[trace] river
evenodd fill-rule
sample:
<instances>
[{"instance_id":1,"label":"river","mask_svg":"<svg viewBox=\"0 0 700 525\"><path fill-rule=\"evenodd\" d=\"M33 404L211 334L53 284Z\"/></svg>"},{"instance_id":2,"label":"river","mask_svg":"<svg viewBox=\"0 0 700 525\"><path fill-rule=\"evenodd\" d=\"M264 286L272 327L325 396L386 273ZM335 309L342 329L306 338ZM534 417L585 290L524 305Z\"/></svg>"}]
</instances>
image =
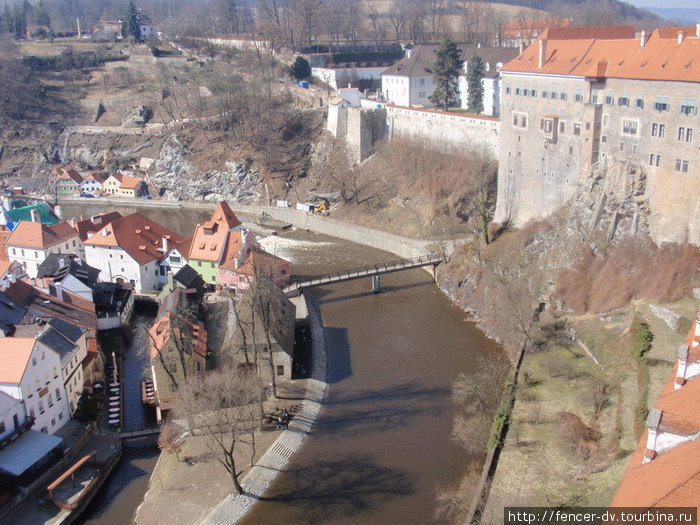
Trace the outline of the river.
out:
<instances>
[{"instance_id":1,"label":"river","mask_svg":"<svg viewBox=\"0 0 700 525\"><path fill-rule=\"evenodd\" d=\"M455 410L450 400L449 387L459 373L476 374L475 364L480 356L501 351L480 333L466 315L448 301L425 271L415 270L382 276L382 294L372 294L369 280L352 281L314 290L320 306L329 350L329 387L321 415L304 445L246 520L247 524L306 523L384 523L392 519L404 524L435 523L434 513L437 488L456 485L466 470L478 468L482 458L470 457L449 439ZM290 232L262 241L268 250L293 261L295 273L311 274L366 265L397 258L392 254L307 232ZM208 211L147 209L138 211L185 235L190 235L196 223L209 215ZM136 508L142 496L141 486L134 495L128 482L105 498L118 501L121 508ZM103 512L95 523L123 523L119 517ZM67 217L80 213L66 205L63 212Z\"/></svg>"}]
</instances>

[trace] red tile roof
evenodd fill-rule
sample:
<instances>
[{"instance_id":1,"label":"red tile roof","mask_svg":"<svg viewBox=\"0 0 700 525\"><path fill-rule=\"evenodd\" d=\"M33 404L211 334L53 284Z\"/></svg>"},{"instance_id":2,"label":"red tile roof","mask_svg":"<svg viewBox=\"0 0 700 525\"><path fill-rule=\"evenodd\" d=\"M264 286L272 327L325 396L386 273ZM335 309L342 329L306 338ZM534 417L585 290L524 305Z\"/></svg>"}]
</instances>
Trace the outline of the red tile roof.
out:
<instances>
[{"instance_id":1,"label":"red tile roof","mask_svg":"<svg viewBox=\"0 0 700 525\"><path fill-rule=\"evenodd\" d=\"M67 169L63 168L59 168L58 171L59 175L58 179L69 179L73 180L76 184L80 184L85 179L80 175L78 171L73 168L69 168Z\"/></svg>"},{"instance_id":2,"label":"red tile roof","mask_svg":"<svg viewBox=\"0 0 700 525\"><path fill-rule=\"evenodd\" d=\"M11 246L31 248L45 249L56 245L78 236L78 234L67 221L63 221L53 225L45 225L41 223L21 220L6 242L6 246Z\"/></svg>"},{"instance_id":3,"label":"red tile roof","mask_svg":"<svg viewBox=\"0 0 700 525\"><path fill-rule=\"evenodd\" d=\"M127 175L122 175L121 183L120 188L128 189L132 189L136 188L144 182L141 179Z\"/></svg>"},{"instance_id":4,"label":"red tile roof","mask_svg":"<svg viewBox=\"0 0 700 525\"><path fill-rule=\"evenodd\" d=\"M563 19L554 19L515 21L507 23L503 30L502 38L529 38L536 37L545 30L549 28L562 27L566 27L570 26L571 21L568 17Z\"/></svg>"},{"instance_id":5,"label":"red tile roof","mask_svg":"<svg viewBox=\"0 0 700 525\"><path fill-rule=\"evenodd\" d=\"M136 213L115 220L84 242L86 246L108 246L121 248L141 265L162 258L165 254L162 250L162 238L166 237L169 243L178 243L185 241L183 237L138 213Z\"/></svg>"},{"instance_id":6,"label":"red tile roof","mask_svg":"<svg viewBox=\"0 0 700 525\"><path fill-rule=\"evenodd\" d=\"M75 228L83 241L84 241L107 225L113 221L122 217L122 216L119 212L113 211L114 212L100 213L89 218L75 222Z\"/></svg>"}]
</instances>

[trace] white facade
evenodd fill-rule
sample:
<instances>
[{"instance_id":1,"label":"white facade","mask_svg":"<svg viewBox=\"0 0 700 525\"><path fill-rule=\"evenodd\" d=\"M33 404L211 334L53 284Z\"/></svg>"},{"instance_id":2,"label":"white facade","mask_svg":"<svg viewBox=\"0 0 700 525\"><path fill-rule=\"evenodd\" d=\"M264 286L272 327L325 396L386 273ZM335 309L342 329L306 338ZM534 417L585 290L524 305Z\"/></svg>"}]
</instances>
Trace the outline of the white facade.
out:
<instances>
[{"instance_id":1,"label":"white facade","mask_svg":"<svg viewBox=\"0 0 700 525\"><path fill-rule=\"evenodd\" d=\"M387 68L383 67L349 68L330 68L312 67L312 77L317 78L327 84L333 89L335 89L347 87L348 83L362 79L381 80L383 71Z\"/></svg>"},{"instance_id":2,"label":"white facade","mask_svg":"<svg viewBox=\"0 0 700 525\"><path fill-rule=\"evenodd\" d=\"M482 80L482 85L484 89L483 100L483 110L482 115L500 117L500 78L484 77ZM468 107L468 81L466 75L460 75L458 81L458 85L460 96L461 108L466 110Z\"/></svg>"},{"instance_id":3,"label":"white facade","mask_svg":"<svg viewBox=\"0 0 700 525\"><path fill-rule=\"evenodd\" d=\"M185 253L181 253L177 248L171 248L161 262L160 265L164 270L163 270L165 277L163 284L167 283L167 272L170 271L174 274L188 264L187 258Z\"/></svg>"},{"instance_id":4,"label":"white facade","mask_svg":"<svg viewBox=\"0 0 700 525\"><path fill-rule=\"evenodd\" d=\"M33 349L20 383L0 383L0 390L19 400L24 402L27 414L36 419L34 429L52 434L64 425L70 418L67 399L61 374L61 367L59 355L38 341L35 341Z\"/></svg>"},{"instance_id":5,"label":"white facade","mask_svg":"<svg viewBox=\"0 0 700 525\"><path fill-rule=\"evenodd\" d=\"M27 420L24 403L3 391L0 391L0 440L11 434L19 427Z\"/></svg>"},{"instance_id":6,"label":"white facade","mask_svg":"<svg viewBox=\"0 0 700 525\"><path fill-rule=\"evenodd\" d=\"M22 265L28 277L33 278L37 276L38 267L46 258L50 253L63 254L75 254L79 256L82 244L76 231L76 236L68 240L44 249L40 248L34 248L10 245L7 246L7 252L9 260L18 262Z\"/></svg>"},{"instance_id":7,"label":"white facade","mask_svg":"<svg viewBox=\"0 0 700 525\"><path fill-rule=\"evenodd\" d=\"M434 105L428 98L433 92L435 88L435 81L432 75L416 76L411 77L398 75L382 75L382 93L386 102L401 106L419 106L430 107Z\"/></svg>"},{"instance_id":8,"label":"white facade","mask_svg":"<svg viewBox=\"0 0 700 525\"><path fill-rule=\"evenodd\" d=\"M100 181L93 178L85 179L79 185L81 193L84 193L94 195L103 189L103 185Z\"/></svg>"},{"instance_id":9,"label":"white facade","mask_svg":"<svg viewBox=\"0 0 700 525\"><path fill-rule=\"evenodd\" d=\"M76 350L62 367L62 376L70 413L73 414L77 408L77 403L83 392L84 384L84 378L82 364L87 356L87 352L85 334L81 337L83 345L80 344L80 339L76 344Z\"/></svg>"},{"instance_id":10,"label":"white facade","mask_svg":"<svg viewBox=\"0 0 700 525\"><path fill-rule=\"evenodd\" d=\"M85 258L88 265L100 270L99 279L103 282L118 282L133 283L135 292L160 289L163 276L160 275L162 271L157 259L141 265L124 250L118 247L97 246L87 244L85 248ZM167 283L167 271L164 279Z\"/></svg>"}]
</instances>

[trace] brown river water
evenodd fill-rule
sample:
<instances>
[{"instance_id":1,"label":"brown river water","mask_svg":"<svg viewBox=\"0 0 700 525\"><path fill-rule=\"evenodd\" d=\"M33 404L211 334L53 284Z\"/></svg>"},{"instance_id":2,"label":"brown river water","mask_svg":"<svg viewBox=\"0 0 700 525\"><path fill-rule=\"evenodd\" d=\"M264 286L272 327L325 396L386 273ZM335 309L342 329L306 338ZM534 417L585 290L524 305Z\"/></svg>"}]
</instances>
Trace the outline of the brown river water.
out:
<instances>
[{"instance_id":1,"label":"brown river water","mask_svg":"<svg viewBox=\"0 0 700 525\"><path fill-rule=\"evenodd\" d=\"M470 457L450 439L455 408L450 399L450 386L460 372L477 375L476 360L485 354L502 352L497 345L485 338L472 322L441 293L425 270L412 270L381 277L382 292L374 295L368 278L315 289L314 294L320 306L328 349L329 386L322 411L305 443L246 519L245 524L320 523L347 524L415 524L438 523L434 516L437 488L456 485L467 470L480 468L482 457ZM270 252L292 259L294 274L316 274L357 267L398 258L391 254L309 232L295 231L262 242ZM103 510L93 523L126 523L143 496L142 490L129 492L130 483L123 484L118 492L108 492L113 510ZM138 211L187 236L194 228L209 212L143 209ZM68 217L82 212L66 206L63 213ZM83 215L96 212L97 208L82 210ZM134 210L114 208L125 214Z\"/></svg>"}]
</instances>

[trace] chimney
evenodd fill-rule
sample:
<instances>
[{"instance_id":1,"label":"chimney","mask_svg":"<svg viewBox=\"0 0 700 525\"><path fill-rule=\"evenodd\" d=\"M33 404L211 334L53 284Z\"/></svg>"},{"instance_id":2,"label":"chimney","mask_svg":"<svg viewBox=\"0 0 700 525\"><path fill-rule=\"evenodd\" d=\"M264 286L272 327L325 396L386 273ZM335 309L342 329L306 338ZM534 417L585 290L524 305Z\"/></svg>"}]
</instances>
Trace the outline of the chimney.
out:
<instances>
[{"instance_id":1,"label":"chimney","mask_svg":"<svg viewBox=\"0 0 700 525\"><path fill-rule=\"evenodd\" d=\"M640 47L644 47L646 43L646 33L645 31L641 31L639 35L640 39Z\"/></svg>"},{"instance_id":2,"label":"chimney","mask_svg":"<svg viewBox=\"0 0 700 525\"><path fill-rule=\"evenodd\" d=\"M54 208L54 212L57 217L61 220L63 220L63 217L62 206L58 205L57 204Z\"/></svg>"},{"instance_id":3,"label":"chimney","mask_svg":"<svg viewBox=\"0 0 700 525\"><path fill-rule=\"evenodd\" d=\"M74 229L76 229L76 222L75 218L71 218L70 221L71 227Z\"/></svg>"},{"instance_id":4,"label":"chimney","mask_svg":"<svg viewBox=\"0 0 700 525\"><path fill-rule=\"evenodd\" d=\"M36 222L39 223L40 221L38 211L34 208L33 207L30 211L30 217L32 222Z\"/></svg>"},{"instance_id":5,"label":"chimney","mask_svg":"<svg viewBox=\"0 0 700 525\"><path fill-rule=\"evenodd\" d=\"M105 228L101 230L102 234L103 238L104 237L108 236L109 232L106 228Z\"/></svg>"},{"instance_id":6,"label":"chimney","mask_svg":"<svg viewBox=\"0 0 700 525\"><path fill-rule=\"evenodd\" d=\"M55 282L52 284L54 284L56 292L56 297L61 301L63 301L63 294L62 287L60 282Z\"/></svg>"},{"instance_id":7,"label":"chimney","mask_svg":"<svg viewBox=\"0 0 700 525\"><path fill-rule=\"evenodd\" d=\"M519 53L521 56L524 50L524 44L522 38L519 43Z\"/></svg>"},{"instance_id":8,"label":"chimney","mask_svg":"<svg viewBox=\"0 0 700 525\"><path fill-rule=\"evenodd\" d=\"M685 38L686 34L684 31L678 31L677 36L677 43L680 44L682 43Z\"/></svg>"},{"instance_id":9,"label":"chimney","mask_svg":"<svg viewBox=\"0 0 700 525\"><path fill-rule=\"evenodd\" d=\"M656 457L657 451L657 437L662 415L662 411L654 408L650 410L646 421L646 425L648 430L646 450L645 456L642 463L648 463Z\"/></svg>"},{"instance_id":10,"label":"chimney","mask_svg":"<svg viewBox=\"0 0 700 525\"><path fill-rule=\"evenodd\" d=\"M542 68L546 60L546 49L547 43L546 39L541 39L539 42L538 68Z\"/></svg>"},{"instance_id":11,"label":"chimney","mask_svg":"<svg viewBox=\"0 0 700 525\"><path fill-rule=\"evenodd\" d=\"M60 257L62 258L59 258L59 268L61 269L65 267L66 266L66 262L64 258Z\"/></svg>"},{"instance_id":12,"label":"chimney","mask_svg":"<svg viewBox=\"0 0 700 525\"><path fill-rule=\"evenodd\" d=\"M685 384L687 379L686 374L688 368L689 346L685 344L679 346L677 354L677 373L675 382L674 386L674 390L681 388Z\"/></svg>"},{"instance_id":13,"label":"chimney","mask_svg":"<svg viewBox=\"0 0 700 525\"><path fill-rule=\"evenodd\" d=\"M699 38L700 38L700 23L697 23L696 26L696 37Z\"/></svg>"},{"instance_id":14,"label":"chimney","mask_svg":"<svg viewBox=\"0 0 700 525\"><path fill-rule=\"evenodd\" d=\"M166 237L164 235L162 238L162 243L163 253L167 253L168 249L168 241Z\"/></svg>"}]
</instances>

